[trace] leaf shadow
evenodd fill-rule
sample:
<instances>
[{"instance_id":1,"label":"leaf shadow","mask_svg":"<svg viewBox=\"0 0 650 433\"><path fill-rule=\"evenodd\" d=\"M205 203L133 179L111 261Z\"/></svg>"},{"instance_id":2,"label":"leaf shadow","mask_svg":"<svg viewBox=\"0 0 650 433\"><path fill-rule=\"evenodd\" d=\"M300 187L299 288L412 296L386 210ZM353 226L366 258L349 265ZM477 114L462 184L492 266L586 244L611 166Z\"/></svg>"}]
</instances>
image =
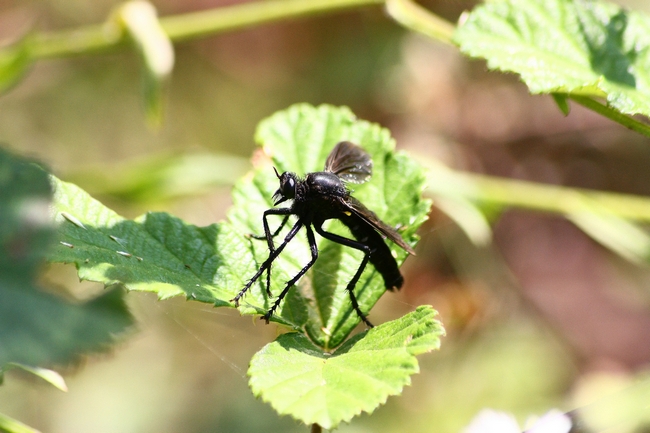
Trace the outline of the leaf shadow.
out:
<instances>
[{"instance_id":1,"label":"leaf shadow","mask_svg":"<svg viewBox=\"0 0 650 433\"><path fill-rule=\"evenodd\" d=\"M609 81L634 88L636 87L636 77L629 71L635 62L637 55L634 50L624 51L624 39L628 24L628 14L621 10L610 18L604 27L590 31L591 25L584 16L580 17L579 23L582 33L586 35L585 40L589 53L590 62L593 70L601 74Z\"/></svg>"}]
</instances>

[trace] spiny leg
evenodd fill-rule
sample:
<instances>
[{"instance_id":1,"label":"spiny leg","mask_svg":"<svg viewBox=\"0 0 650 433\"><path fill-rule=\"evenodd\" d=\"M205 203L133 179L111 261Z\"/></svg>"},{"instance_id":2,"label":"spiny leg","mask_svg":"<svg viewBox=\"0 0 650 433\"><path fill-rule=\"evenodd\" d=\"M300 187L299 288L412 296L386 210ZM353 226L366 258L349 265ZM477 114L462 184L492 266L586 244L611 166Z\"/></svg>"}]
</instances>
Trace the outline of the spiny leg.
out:
<instances>
[{"instance_id":1,"label":"spiny leg","mask_svg":"<svg viewBox=\"0 0 650 433\"><path fill-rule=\"evenodd\" d=\"M263 213L263 225L265 234L264 236L250 235L252 238L260 240L266 239L270 254L274 251L275 247L272 239L277 236L282 229L286 224L291 213L291 208L281 208L279 209L269 209ZM270 230L267 218L268 215L285 215L279 227L272 234ZM266 291L268 296L272 296L270 289L271 273L271 269L270 265L267 271Z\"/></svg>"},{"instance_id":2,"label":"spiny leg","mask_svg":"<svg viewBox=\"0 0 650 433\"><path fill-rule=\"evenodd\" d=\"M362 251L364 256L355 274L348 284L346 288L350 298L352 306L359 317L369 328L375 327L367 318L360 308L358 302L354 293L354 289L369 260L371 252L370 248L366 245L360 242L352 240L336 234L325 231L322 227L322 222L318 224L314 223L315 230L323 237L337 243Z\"/></svg>"},{"instance_id":3,"label":"spiny leg","mask_svg":"<svg viewBox=\"0 0 650 433\"><path fill-rule=\"evenodd\" d=\"M285 287L276 300L268 312L262 317L266 322L268 324L271 317L292 286L311 268L318 258L318 249L313 232L309 224L308 223L305 227L310 248L311 254L311 259L292 279L287 282Z\"/></svg>"},{"instance_id":4,"label":"spiny leg","mask_svg":"<svg viewBox=\"0 0 650 433\"><path fill-rule=\"evenodd\" d=\"M271 251L267 259L262 264L255 274L244 287L230 302L234 302L237 307L239 306L239 301L265 270L269 269L272 263L279 255L304 224L299 219L295 225L294 225L278 248Z\"/></svg>"},{"instance_id":5,"label":"spiny leg","mask_svg":"<svg viewBox=\"0 0 650 433\"><path fill-rule=\"evenodd\" d=\"M254 239L261 240L267 240L269 243L269 233L270 235L272 245L272 238L276 237L282 229L288 220L288 219L291 214L291 209L287 208L282 208L278 209L270 209L264 212L263 217L263 223L265 227L265 235L260 235L250 234L249 236ZM267 215L285 215L279 227L272 233L270 233L270 229L268 223L266 219ZM269 212L271 211L283 211L281 212Z\"/></svg>"}]
</instances>

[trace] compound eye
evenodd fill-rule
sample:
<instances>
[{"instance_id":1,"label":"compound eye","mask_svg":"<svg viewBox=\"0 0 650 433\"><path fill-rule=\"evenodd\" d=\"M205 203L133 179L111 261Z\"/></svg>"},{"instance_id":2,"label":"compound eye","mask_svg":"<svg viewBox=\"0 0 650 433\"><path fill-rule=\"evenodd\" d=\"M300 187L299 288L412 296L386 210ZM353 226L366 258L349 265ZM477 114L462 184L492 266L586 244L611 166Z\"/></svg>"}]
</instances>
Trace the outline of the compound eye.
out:
<instances>
[{"instance_id":1,"label":"compound eye","mask_svg":"<svg viewBox=\"0 0 650 433\"><path fill-rule=\"evenodd\" d=\"M289 177L282 185L282 193L285 197L292 198L295 196L295 181L293 178Z\"/></svg>"}]
</instances>

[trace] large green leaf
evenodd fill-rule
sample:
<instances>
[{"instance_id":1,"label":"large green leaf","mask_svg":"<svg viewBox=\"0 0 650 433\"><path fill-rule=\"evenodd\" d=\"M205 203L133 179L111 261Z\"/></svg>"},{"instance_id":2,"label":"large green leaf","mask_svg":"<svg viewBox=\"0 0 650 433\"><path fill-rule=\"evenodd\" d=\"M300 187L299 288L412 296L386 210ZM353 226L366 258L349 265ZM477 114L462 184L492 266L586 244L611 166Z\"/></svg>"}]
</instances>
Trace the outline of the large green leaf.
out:
<instances>
[{"instance_id":1,"label":"large green leaf","mask_svg":"<svg viewBox=\"0 0 650 433\"><path fill-rule=\"evenodd\" d=\"M148 213L135 220L127 220L107 208L75 185L53 179L56 185L55 200L60 241L50 256L50 260L55 262L74 263L77 267L80 278L110 285L120 283L130 290L156 292L161 299L183 294L192 299L213 303L217 306L226 306L244 282L243 278L235 275L255 271L251 266L239 266L241 257L245 255L248 243L243 236L234 233L227 224L215 224L205 227L196 227L166 213ZM218 250L217 245L226 245L226 256Z\"/></svg>"},{"instance_id":2,"label":"large green leaf","mask_svg":"<svg viewBox=\"0 0 650 433\"><path fill-rule=\"evenodd\" d=\"M76 263L81 278L108 284L121 283L128 289L156 292L162 298L183 294L188 298L213 303L217 306L232 306L231 300L245 285L268 255L266 242L249 238L251 233L262 234L262 213L272 206L272 196L279 184L271 166L266 164L236 184L233 194L235 205L229 215L229 221L198 228L165 213L149 213L133 221L122 218L73 185L58 181L55 196L61 241L51 257L51 261ZM420 197L424 181L421 167L404 154L396 154L388 131L368 122L357 120L347 108L297 105L262 122L256 136L279 170L292 170L301 175L323 169L326 157L338 141L351 140L368 150L374 161L374 175L368 184L355 185L354 195L388 223L399 227L404 239L412 245L418 239L414 232L426 218L430 203ZM318 346L329 348L339 345L360 322L344 289L362 260L361 253L318 238L320 256L313 270L300 280L297 289L292 289L272 319L297 329L305 330ZM310 256L305 235L298 235L274 263L271 291L276 296L283 290L284 284L306 264ZM369 265L355 290L362 310L368 312L385 290L381 276ZM263 278L246 293L239 308L243 314L264 314L275 301L266 295ZM349 231L334 221L327 229L349 237ZM403 261L407 253L394 245L390 245L399 261Z\"/></svg>"},{"instance_id":3,"label":"large green leaf","mask_svg":"<svg viewBox=\"0 0 650 433\"><path fill-rule=\"evenodd\" d=\"M404 153L394 153L394 141L387 130L378 125L357 119L349 109L324 105L319 107L300 104L278 113L260 123L256 135L257 141L263 145L264 152L271 157L278 172L291 171L303 176L310 172L323 170L326 158L337 142L344 140L352 141L367 150L373 159L373 175L368 183L353 186L353 194L385 222L399 228L400 233L407 242L413 245L417 240L416 230L427 217L431 202L422 199L421 194L425 180L421 167ZM337 347L360 321L353 309L345 288L357 269L362 257L360 252L318 237L319 258L311 271L299 281L297 289L303 300L301 305L292 302L285 304L291 309L280 313L290 319L299 311L307 310L306 330L313 341L325 348ZM261 217L264 210L272 207L271 197L279 185L271 165L264 165L255 172L253 177L247 177L237 184L233 194L235 206L230 214L230 221L242 233L263 234ZM279 278L274 278L272 292L277 295L283 289L283 283L298 272L310 257L305 234L297 236L274 264L273 271ZM362 310L368 312L385 291L383 279L370 264L356 286L355 292ZM261 263L268 254L266 242L252 240L257 262ZM352 235L337 221L332 221L326 229L347 237ZM262 282L251 290L246 299L255 298L261 303L264 296ZM406 257L406 251L387 241L400 264ZM270 219L271 226L280 223L281 218ZM281 232L278 242L284 237Z\"/></svg>"},{"instance_id":4,"label":"large green leaf","mask_svg":"<svg viewBox=\"0 0 650 433\"><path fill-rule=\"evenodd\" d=\"M241 289L257 267L251 252L252 244L243 233L236 232L229 223L221 223L203 227L194 226L166 213L148 213L134 220L125 219L106 207L75 185L51 178L56 187L55 195L56 219L58 226L59 242L49 254L50 262L74 263L81 279L99 282L106 285L120 284L129 290L155 292L161 300L183 294L189 299L210 303L216 306L233 306L230 301ZM263 314L267 307L263 302L256 304L251 298L239 308L245 314ZM300 325L275 315L274 320L296 328Z\"/></svg>"},{"instance_id":5,"label":"large green leaf","mask_svg":"<svg viewBox=\"0 0 650 433\"><path fill-rule=\"evenodd\" d=\"M53 240L54 233L49 212L51 189L47 174L33 163L16 157L0 148L0 244L0 373L8 363L17 363L29 366L68 362L80 354L105 348L113 342L116 334L122 332L131 322L131 318L124 304L120 290L113 290L93 300L83 304L68 303L59 297L40 291L34 284L38 269Z\"/></svg>"},{"instance_id":6,"label":"large green leaf","mask_svg":"<svg viewBox=\"0 0 650 433\"><path fill-rule=\"evenodd\" d=\"M606 98L609 105L626 114L643 114L650 117L650 16L626 11L610 3L588 0L502 0L487 3L476 8L461 21L454 38L464 52L472 56L486 59L490 68L519 73L532 93L567 93Z\"/></svg>"},{"instance_id":7,"label":"large green leaf","mask_svg":"<svg viewBox=\"0 0 650 433\"><path fill-rule=\"evenodd\" d=\"M292 333L282 335L274 342L267 345L253 357L249 370L250 384L255 394L271 404L281 414L287 414L307 424L317 424L326 429L334 428L341 422L346 422L363 411L370 412L385 402L388 396L401 393L403 387L410 384L410 376L419 371L416 355L439 348L440 338L445 333L440 322L434 319L436 313L431 307L424 306L397 320L380 325L347 341L332 354L324 352L302 334Z\"/></svg>"}]
</instances>

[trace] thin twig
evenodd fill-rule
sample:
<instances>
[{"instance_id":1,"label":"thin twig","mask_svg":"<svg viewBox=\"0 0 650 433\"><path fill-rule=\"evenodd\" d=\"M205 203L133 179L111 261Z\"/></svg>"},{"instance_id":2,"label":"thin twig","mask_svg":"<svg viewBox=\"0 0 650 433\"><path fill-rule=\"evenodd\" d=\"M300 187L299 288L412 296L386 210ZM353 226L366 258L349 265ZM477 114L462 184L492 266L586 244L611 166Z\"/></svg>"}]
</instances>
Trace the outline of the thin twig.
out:
<instances>
[{"instance_id":1,"label":"thin twig","mask_svg":"<svg viewBox=\"0 0 650 433\"><path fill-rule=\"evenodd\" d=\"M430 161L427 192L436 195L460 197L470 201L501 207L515 207L568 215L584 212L598 213L602 212L625 219L640 222L650 222L650 198L636 195L614 193L518 180L455 171Z\"/></svg>"},{"instance_id":2,"label":"thin twig","mask_svg":"<svg viewBox=\"0 0 650 433\"><path fill-rule=\"evenodd\" d=\"M403 26L411 30L429 37L436 40L452 45L452 38L455 27L453 24L434 14L410 0L386 0L386 9L389 15Z\"/></svg>"},{"instance_id":3,"label":"thin twig","mask_svg":"<svg viewBox=\"0 0 650 433\"><path fill-rule=\"evenodd\" d=\"M570 99L581 105L606 117L632 130L648 137L650 137L650 125L637 120L628 115L624 114L609 106L601 103L590 97L578 95L569 95Z\"/></svg>"},{"instance_id":4,"label":"thin twig","mask_svg":"<svg viewBox=\"0 0 650 433\"><path fill-rule=\"evenodd\" d=\"M348 9L371 5L383 4L384 0L271 0L239 4L196 12L160 18L160 25L172 41L180 41L212 35L278 21L335 12ZM37 33L30 36L27 41L29 54L33 59L59 57L100 52L117 48L125 44L125 36L109 21L105 25L91 25L74 29L48 33Z\"/></svg>"}]
</instances>

